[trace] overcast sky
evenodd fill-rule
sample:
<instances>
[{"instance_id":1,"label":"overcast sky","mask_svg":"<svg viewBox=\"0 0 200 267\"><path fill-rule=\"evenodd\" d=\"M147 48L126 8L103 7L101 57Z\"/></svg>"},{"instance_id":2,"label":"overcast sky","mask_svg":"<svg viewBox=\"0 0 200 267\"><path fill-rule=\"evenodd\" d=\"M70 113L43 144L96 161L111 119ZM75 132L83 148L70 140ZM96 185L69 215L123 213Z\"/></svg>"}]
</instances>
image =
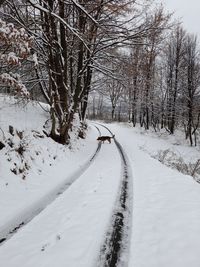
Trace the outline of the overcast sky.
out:
<instances>
[{"instance_id":1,"label":"overcast sky","mask_svg":"<svg viewBox=\"0 0 200 267\"><path fill-rule=\"evenodd\" d=\"M157 0L159 3L159 1L163 3L167 10L175 12L174 17L179 18L183 21L183 26L187 31L191 33L198 34L198 38L200 41L200 0Z\"/></svg>"}]
</instances>

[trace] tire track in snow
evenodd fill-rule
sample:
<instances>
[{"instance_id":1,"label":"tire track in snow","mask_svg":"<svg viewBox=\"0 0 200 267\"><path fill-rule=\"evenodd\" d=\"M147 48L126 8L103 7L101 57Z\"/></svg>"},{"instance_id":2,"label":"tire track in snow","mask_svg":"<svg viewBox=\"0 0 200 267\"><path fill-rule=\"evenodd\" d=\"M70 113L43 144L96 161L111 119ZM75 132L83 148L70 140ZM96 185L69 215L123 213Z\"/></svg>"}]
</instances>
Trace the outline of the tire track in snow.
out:
<instances>
[{"instance_id":1,"label":"tire track in snow","mask_svg":"<svg viewBox=\"0 0 200 267\"><path fill-rule=\"evenodd\" d=\"M75 181L88 169L95 159L99 152L101 148L101 142L99 142L96 149L94 153L86 163L77 170L69 177L64 181L58 185L47 194L36 201L28 207L27 207L22 211L14 217L8 221L5 225L0 226L0 246L2 245L9 239L21 228L28 223L35 217L40 213L50 204L60 195L64 193L72 184ZM101 134L99 129L96 125L95 127L99 133L100 136Z\"/></svg>"},{"instance_id":2,"label":"tire track in snow","mask_svg":"<svg viewBox=\"0 0 200 267\"><path fill-rule=\"evenodd\" d=\"M114 141L117 147L121 157L122 163L122 178L115 205L112 216L110 225L106 235L104 243L101 248L99 258L98 267L122 267L128 266L129 251L130 245L131 230L132 220L132 200L133 196L132 189L132 180L131 167L130 169L128 158L122 147L114 136ZM109 128L101 124L97 124L105 128L113 135Z\"/></svg>"}]
</instances>

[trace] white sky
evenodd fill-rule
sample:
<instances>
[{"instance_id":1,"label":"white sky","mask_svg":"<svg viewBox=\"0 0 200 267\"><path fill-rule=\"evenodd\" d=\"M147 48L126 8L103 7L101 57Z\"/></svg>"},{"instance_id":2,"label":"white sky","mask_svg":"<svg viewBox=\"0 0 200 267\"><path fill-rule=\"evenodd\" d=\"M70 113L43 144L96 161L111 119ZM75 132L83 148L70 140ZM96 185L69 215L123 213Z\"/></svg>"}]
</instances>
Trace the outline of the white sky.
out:
<instances>
[{"instance_id":1,"label":"white sky","mask_svg":"<svg viewBox=\"0 0 200 267\"><path fill-rule=\"evenodd\" d=\"M183 23L183 27L190 33L198 34L198 39L200 39L200 0L157 0L157 2L159 2L163 3L167 10L175 12L174 17L176 18L180 18Z\"/></svg>"}]
</instances>

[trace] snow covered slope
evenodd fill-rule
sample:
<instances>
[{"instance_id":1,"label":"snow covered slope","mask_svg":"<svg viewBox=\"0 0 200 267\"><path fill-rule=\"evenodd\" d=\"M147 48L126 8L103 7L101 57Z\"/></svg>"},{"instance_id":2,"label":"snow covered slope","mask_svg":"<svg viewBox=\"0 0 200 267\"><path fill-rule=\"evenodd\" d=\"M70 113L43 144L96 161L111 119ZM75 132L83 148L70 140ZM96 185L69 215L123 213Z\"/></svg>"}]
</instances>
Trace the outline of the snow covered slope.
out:
<instances>
[{"instance_id":1,"label":"snow covered slope","mask_svg":"<svg viewBox=\"0 0 200 267\"><path fill-rule=\"evenodd\" d=\"M106 126L112 130L128 156L133 175L133 214L132 229L128 233L131 237L130 254L123 262L127 263L126 267L199 267L200 229L199 225L200 217L200 185L191 176L185 175L162 164L156 159L152 157L162 149L174 149L173 142L182 156L189 154L198 159L198 149L193 149L187 146L177 145L177 140L169 141L167 137L143 133L126 125L110 124ZM105 142L98 155L88 169L61 195L29 223L21 229L0 247L0 266L11 267L25 266L30 267L56 267L88 267L97 266L101 247L110 223L111 216L118 193L121 176L121 160L114 142L110 144ZM5 223L10 216L17 215L22 208L27 208L34 201L56 186L91 157L97 145L96 137L98 133L91 123L86 140L79 141L73 150L66 149L47 138L33 137L31 119L20 130L27 126L27 135L29 147L33 149L25 151L26 159L36 151L40 151L39 155L35 155L25 179L10 171L10 164L17 160L17 156L10 152L11 161L5 160L8 147L0 150L0 201L1 223ZM36 123L34 127L41 133L45 116L42 110L37 120L40 125ZM27 107L26 116L30 115L34 120L33 112L29 113ZM17 128L17 120L13 119L13 126ZM9 123L5 123L4 132L9 135L5 130ZM5 117L1 111L1 121ZM15 146L20 141L14 140ZM26 125L30 124L30 128Z\"/></svg>"},{"instance_id":2,"label":"snow covered slope","mask_svg":"<svg viewBox=\"0 0 200 267\"><path fill-rule=\"evenodd\" d=\"M55 197L57 191L61 188L63 184L72 179L76 172L81 171L82 166L88 161L95 151L97 144L96 140L97 132L88 130L87 140L78 140L75 134L72 135L72 139L71 148L60 145L44 135L42 131L44 125L48 118L48 114L44 109L49 108L43 104L43 110L39 104L33 102L27 103L21 103L12 98L10 98L0 95L0 107L1 111L0 116L1 136L1 140L6 146L0 152L0 214L3 214L0 218L0 239L3 238L5 233L13 229L16 224L19 224L40 210ZM14 131L13 135L9 133L9 125L13 127ZM21 140L17 133L23 132L23 137ZM24 149L19 154L19 150L21 147ZM91 144L86 146L86 142Z\"/></svg>"}]
</instances>

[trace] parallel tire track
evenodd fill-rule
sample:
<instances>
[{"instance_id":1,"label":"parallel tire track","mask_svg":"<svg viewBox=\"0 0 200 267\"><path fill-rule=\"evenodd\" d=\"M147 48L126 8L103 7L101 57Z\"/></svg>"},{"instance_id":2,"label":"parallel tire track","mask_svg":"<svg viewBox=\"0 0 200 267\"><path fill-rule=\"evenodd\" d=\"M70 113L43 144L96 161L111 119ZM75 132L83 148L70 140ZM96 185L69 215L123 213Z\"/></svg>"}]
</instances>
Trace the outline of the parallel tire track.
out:
<instances>
[{"instance_id":1,"label":"parallel tire track","mask_svg":"<svg viewBox=\"0 0 200 267\"><path fill-rule=\"evenodd\" d=\"M122 147L118 141L114 137L114 141L117 147L121 157L122 163L122 175L120 187L116 201L112 216L110 225L108 230L106 236L104 243L101 248L99 260L98 267L117 267L128 266L128 258L129 252L131 231L132 217L132 179L131 170L129 166L128 159ZM109 131L112 136L113 134L105 125L98 124L105 128Z\"/></svg>"},{"instance_id":2,"label":"parallel tire track","mask_svg":"<svg viewBox=\"0 0 200 267\"><path fill-rule=\"evenodd\" d=\"M80 177L90 166L98 154L101 148L101 142L98 143L98 144L95 152L86 163L77 170L72 176L67 178L67 181L63 182L46 195L27 208L10 221L6 223L6 225L0 227L0 245L2 245L15 234L18 230L31 221L35 217L40 213L50 204L60 195L64 193L72 184L72 183ZM101 133L98 127L96 126L95 126L100 135Z\"/></svg>"}]
</instances>

